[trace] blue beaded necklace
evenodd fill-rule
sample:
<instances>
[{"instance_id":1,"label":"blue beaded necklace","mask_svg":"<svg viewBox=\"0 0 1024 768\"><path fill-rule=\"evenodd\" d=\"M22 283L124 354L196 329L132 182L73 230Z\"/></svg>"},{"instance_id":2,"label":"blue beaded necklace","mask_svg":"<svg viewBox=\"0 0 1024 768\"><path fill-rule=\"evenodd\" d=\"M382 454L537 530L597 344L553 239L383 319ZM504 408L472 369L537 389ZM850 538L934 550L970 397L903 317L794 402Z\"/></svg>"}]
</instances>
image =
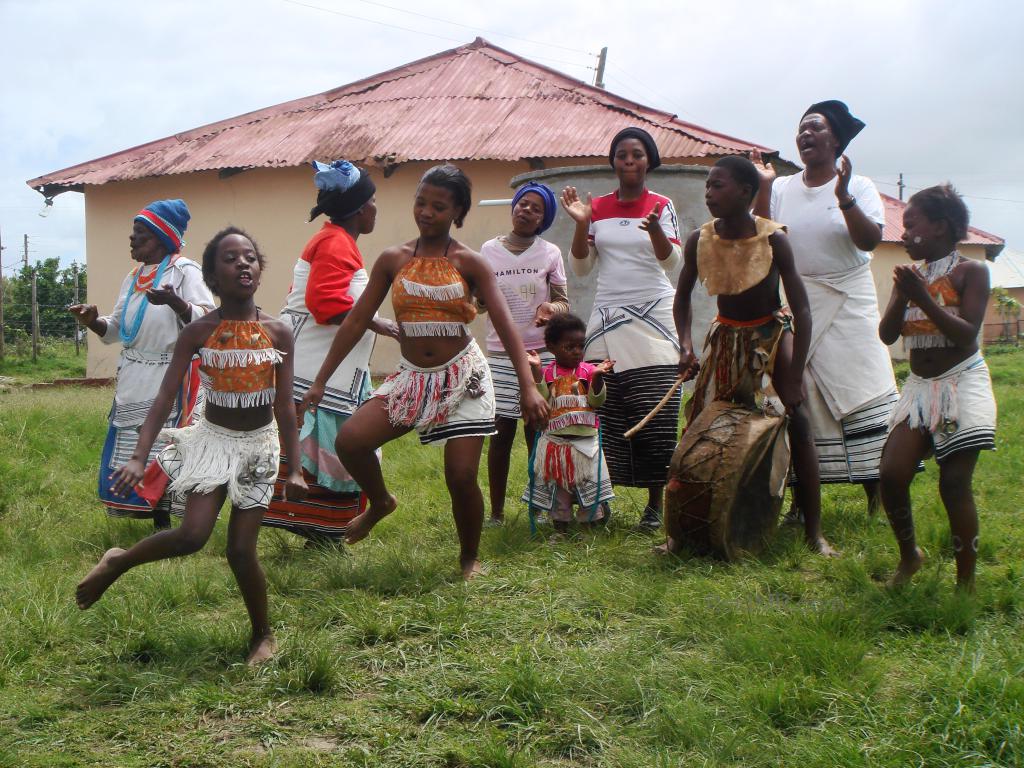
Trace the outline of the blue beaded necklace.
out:
<instances>
[{"instance_id":1,"label":"blue beaded necklace","mask_svg":"<svg viewBox=\"0 0 1024 768\"><path fill-rule=\"evenodd\" d=\"M130 331L127 327L127 320L128 306L132 297L134 296L143 265L140 265L133 278L132 285L126 297L121 314L119 328L119 337L123 344L128 345L133 343L141 327L149 302L148 298L144 293L141 299L141 304L132 321ZM157 288L166 269L170 262L171 256L169 253L159 264L152 286Z\"/></svg>"}]
</instances>

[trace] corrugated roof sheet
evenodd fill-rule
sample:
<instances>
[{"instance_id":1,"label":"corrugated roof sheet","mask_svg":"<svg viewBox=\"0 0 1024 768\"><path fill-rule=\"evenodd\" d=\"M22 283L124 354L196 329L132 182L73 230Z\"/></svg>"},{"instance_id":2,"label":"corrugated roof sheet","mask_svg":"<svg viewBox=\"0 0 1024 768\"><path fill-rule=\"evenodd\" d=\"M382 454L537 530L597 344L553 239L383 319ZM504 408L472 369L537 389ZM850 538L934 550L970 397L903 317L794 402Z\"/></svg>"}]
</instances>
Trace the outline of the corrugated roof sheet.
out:
<instances>
[{"instance_id":1,"label":"corrugated roof sheet","mask_svg":"<svg viewBox=\"0 0 1024 768\"><path fill-rule=\"evenodd\" d=\"M883 202L885 206L885 221L882 240L889 243L902 243L903 225L903 213L908 203L882 193ZM964 243L970 245L980 245L985 247L988 260L994 259L1003 249L1005 245L1004 239L975 227L968 227L968 236Z\"/></svg>"},{"instance_id":2,"label":"corrugated roof sheet","mask_svg":"<svg viewBox=\"0 0 1024 768\"><path fill-rule=\"evenodd\" d=\"M674 115L648 108L518 56L478 38L474 42L330 91L214 123L30 180L29 186L51 192L140 178L217 169L296 166L317 159L340 157L369 165L386 165L408 161L600 157L606 154L609 137L626 125L639 124L653 134L663 158L679 160L744 152L752 148L769 149L679 120Z\"/></svg>"}]
</instances>

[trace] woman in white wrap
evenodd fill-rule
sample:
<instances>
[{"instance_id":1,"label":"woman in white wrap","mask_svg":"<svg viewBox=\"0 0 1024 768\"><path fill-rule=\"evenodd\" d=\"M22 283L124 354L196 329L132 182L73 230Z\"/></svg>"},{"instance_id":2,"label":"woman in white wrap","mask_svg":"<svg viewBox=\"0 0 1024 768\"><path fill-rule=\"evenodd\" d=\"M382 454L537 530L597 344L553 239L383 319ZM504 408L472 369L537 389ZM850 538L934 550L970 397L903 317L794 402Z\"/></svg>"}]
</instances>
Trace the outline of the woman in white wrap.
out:
<instances>
[{"instance_id":1,"label":"woman in white wrap","mask_svg":"<svg viewBox=\"0 0 1024 768\"><path fill-rule=\"evenodd\" d=\"M877 510L879 467L890 415L898 397L889 351L876 335L880 314L870 266L870 252L880 243L885 212L881 198L870 179L852 174L852 164L843 151L865 124L851 115L845 103L832 100L811 105L800 120L796 144L805 168L801 174L780 178L753 153L763 179L754 212L786 225L797 267L807 292L814 321L805 379L822 483L861 483L867 493L869 512Z\"/></svg>"}]
</instances>

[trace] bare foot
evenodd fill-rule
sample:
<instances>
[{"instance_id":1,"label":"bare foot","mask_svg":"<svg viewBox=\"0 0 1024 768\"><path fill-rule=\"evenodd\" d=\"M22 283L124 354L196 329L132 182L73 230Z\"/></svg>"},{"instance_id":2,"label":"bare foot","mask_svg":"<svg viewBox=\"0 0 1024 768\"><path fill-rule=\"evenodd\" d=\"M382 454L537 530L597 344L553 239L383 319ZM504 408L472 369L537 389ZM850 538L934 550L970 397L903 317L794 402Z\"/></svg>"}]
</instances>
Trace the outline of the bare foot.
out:
<instances>
[{"instance_id":1,"label":"bare foot","mask_svg":"<svg viewBox=\"0 0 1024 768\"><path fill-rule=\"evenodd\" d=\"M974 574L963 579L957 577L956 588L958 593L973 596L976 590Z\"/></svg>"},{"instance_id":2,"label":"bare foot","mask_svg":"<svg viewBox=\"0 0 1024 768\"><path fill-rule=\"evenodd\" d=\"M348 525L345 540L347 544L353 544L367 537L374 526L381 520L397 508L397 500L393 495L389 495L388 500L384 505L379 507L371 506L365 511L354 518Z\"/></svg>"},{"instance_id":3,"label":"bare foot","mask_svg":"<svg viewBox=\"0 0 1024 768\"><path fill-rule=\"evenodd\" d=\"M915 548L915 556L909 560L901 559L895 571L887 583L887 586L891 588L904 586L909 582L914 574L922 567L924 560L924 554L920 548Z\"/></svg>"},{"instance_id":4,"label":"bare foot","mask_svg":"<svg viewBox=\"0 0 1024 768\"><path fill-rule=\"evenodd\" d=\"M481 575L483 571L480 561L474 557L473 559L462 561L461 564L462 576L465 581L470 581Z\"/></svg>"},{"instance_id":5,"label":"bare foot","mask_svg":"<svg viewBox=\"0 0 1024 768\"><path fill-rule=\"evenodd\" d=\"M265 662L272 658L276 653L278 649L277 643L273 635L263 635L252 640L246 662L250 666L255 666Z\"/></svg>"},{"instance_id":6,"label":"bare foot","mask_svg":"<svg viewBox=\"0 0 1024 768\"><path fill-rule=\"evenodd\" d=\"M89 608L99 599L120 574L113 569L109 562L111 558L124 553L125 549L117 548L111 548L105 552L97 564L77 586L76 591L76 601L79 608L84 610Z\"/></svg>"},{"instance_id":7,"label":"bare foot","mask_svg":"<svg viewBox=\"0 0 1024 768\"><path fill-rule=\"evenodd\" d=\"M827 557L839 557L841 553L832 547L830 543L822 536L818 535L817 537L807 540L807 546L815 553Z\"/></svg>"},{"instance_id":8,"label":"bare foot","mask_svg":"<svg viewBox=\"0 0 1024 768\"><path fill-rule=\"evenodd\" d=\"M678 556L681 551L681 545L677 541L670 537L668 537L665 543L661 545L652 548L653 553L662 556Z\"/></svg>"}]
</instances>

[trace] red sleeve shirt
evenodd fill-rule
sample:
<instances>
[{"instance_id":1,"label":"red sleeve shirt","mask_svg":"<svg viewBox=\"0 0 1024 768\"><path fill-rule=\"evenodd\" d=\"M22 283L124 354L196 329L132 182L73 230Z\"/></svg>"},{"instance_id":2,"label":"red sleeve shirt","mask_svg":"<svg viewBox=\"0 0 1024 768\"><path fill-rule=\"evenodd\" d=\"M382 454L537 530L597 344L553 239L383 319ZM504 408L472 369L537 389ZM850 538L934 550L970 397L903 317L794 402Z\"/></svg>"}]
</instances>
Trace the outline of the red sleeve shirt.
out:
<instances>
[{"instance_id":1,"label":"red sleeve shirt","mask_svg":"<svg viewBox=\"0 0 1024 768\"><path fill-rule=\"evenodd\" d=\"M305 291L305 304L318 324L325 324L332 318L351 309L355 301L349 294L349 289L354 272L363 268L363 260L355 241L342 227L326 222L320 232L306 245L301 258L310 264L310 271Z\"/></svg>"}]
</instances>

